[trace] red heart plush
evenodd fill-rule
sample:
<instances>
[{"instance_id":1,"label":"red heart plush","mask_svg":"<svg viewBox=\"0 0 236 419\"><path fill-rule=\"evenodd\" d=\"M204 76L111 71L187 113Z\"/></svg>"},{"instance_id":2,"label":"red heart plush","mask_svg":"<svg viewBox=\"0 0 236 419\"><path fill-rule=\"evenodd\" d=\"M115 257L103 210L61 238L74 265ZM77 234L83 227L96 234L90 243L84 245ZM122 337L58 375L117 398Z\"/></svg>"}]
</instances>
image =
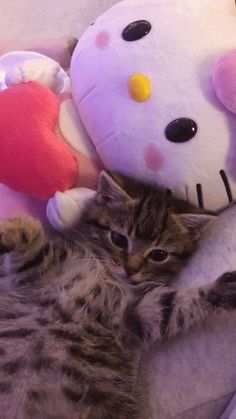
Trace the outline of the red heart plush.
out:
<instances>
[{"instance_id":1,"label":"red heart plush","mask_svg":"<svg viewBox=\"0 0 236 419\"><path fill-rule=\"evenodd\" d=\"M27 195L35 196L43 199L47 199L53 195L57 191L64 191L73 187L78 181L78 165L77 160L70 148L57 130L59 111L60 105L59 100L55 94L45 87L35 82L23 83L0 92L0 181L15 190L22 192Z\"/></svg>"}]
</instances>

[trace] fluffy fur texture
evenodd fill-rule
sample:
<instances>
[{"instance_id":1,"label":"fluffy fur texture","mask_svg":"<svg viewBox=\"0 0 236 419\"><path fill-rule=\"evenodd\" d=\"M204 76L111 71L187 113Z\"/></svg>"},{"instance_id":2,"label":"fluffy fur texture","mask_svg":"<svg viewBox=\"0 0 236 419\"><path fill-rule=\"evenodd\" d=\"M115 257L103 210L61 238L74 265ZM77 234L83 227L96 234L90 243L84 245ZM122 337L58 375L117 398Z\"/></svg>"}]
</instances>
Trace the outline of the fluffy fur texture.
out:
<instances>
[{"instance_id":1,"label":"fluffy fur texture","mask_svg":"<svg viewBox=\"0 0 236 419\"><path fill-rule=\"evenodd\" d=\"M196 247L201 227L210 218L199 214L187 215L184 203L172 197L166 192L140 184L112 179L109 175L102 173L97 196L73 230L56 239L49 239L38 222L28 218L11 219L0 224L1 275L0 300L0 393L1 419L67 419L124 419L151 418L142 394L137 372L140 352L154 341L168 338L202 321L215 312L236 308L236 274L227 274L210 285L196 289L178 292L174 287L175 275Z\"/></svg>"}]
</instances>

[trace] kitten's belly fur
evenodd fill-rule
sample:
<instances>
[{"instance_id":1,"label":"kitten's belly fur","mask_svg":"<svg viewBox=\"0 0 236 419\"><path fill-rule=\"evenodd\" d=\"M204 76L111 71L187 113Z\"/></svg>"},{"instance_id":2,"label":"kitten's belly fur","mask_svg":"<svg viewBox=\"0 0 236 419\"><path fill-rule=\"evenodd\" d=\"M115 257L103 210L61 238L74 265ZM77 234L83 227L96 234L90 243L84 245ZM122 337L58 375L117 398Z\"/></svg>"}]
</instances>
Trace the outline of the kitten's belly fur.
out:
<instances>
[{"instance_id":1,"label":"kitten's belly fur","mask_svg":"<svg viewBox=\"0 0 236 419\"><path fill-rule=\"evenodd\" d=\"M50 273L51 286L30 289L28 294L20 288L15 291L5 287L0 294L0 419L74 419L97 418L102 419L106 417L102 405L107 409L112 402L112 392L119 390L119 394L117 408L122 404L135 405L135 373L137 361L135 354L124 350L111 331L100 324L99 328L92 318L96 315L101 317L98 301L104 299L103 310L106 311L106 294L101 291L103 283L102 278L105 274L100 264L80 261L76 268L63 273L54 272L54 279ZM136 410L135 416L129 415L129 418L139 419ZM86 282L85 275L91 277ZM49 277L44 282L48 284ZM117 418L124 417L118 414ZM87 295L87 303L84 302Z\"/></svg>"}]
</instances>

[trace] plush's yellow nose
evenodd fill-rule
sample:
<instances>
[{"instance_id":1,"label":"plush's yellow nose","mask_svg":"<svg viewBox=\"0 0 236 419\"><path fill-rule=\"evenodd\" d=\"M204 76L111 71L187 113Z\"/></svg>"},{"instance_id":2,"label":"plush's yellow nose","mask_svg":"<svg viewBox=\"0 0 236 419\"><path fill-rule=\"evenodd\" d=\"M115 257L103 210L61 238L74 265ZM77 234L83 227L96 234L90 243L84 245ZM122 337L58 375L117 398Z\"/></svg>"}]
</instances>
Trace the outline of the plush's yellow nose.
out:
<instances>
[{"instance_id":1,"label":"plush's yellow nose","mask_svg":"<svg viewBox=\"0 0 236 419\"><path fill-rule=\"evenodd\" d=\"M148 77L144 74L138 73L130 77L129 82L129 91L131 96L135 101L142 102L146 101L151 97L152 89L151 82Z\"/></svg>"}]
</instances>

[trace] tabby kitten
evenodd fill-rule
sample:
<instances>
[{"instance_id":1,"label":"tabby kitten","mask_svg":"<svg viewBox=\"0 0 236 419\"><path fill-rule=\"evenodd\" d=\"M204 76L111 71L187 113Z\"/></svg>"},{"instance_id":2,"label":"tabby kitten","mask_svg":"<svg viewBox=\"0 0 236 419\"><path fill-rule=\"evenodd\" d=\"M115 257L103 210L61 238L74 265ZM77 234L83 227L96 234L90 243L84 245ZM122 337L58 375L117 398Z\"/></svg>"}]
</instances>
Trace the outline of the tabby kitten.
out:
<instances>
[{"instance_id":1,"label":"tabby kitten","mask_svg":"<svg viewBox=\"0 0 236 419\"><path fill-rule=\"evenodd\" d=\"M196 289L178 292L174 287L174 277L196 247L202 226L210 219L207 215L187 214L184 202L177 200L164 191L140 184L118 180L103 172L100 177L98 192L73 230L55 239L49 239L38 222L29 218L14 218L0 223L1 278L0 285L0 419L132 419L151 418L143 401L141 389L137 380L137 370L140 351L148 347L155 341L171 337L205 319L214 312L236 308L236 273L226 274L212 284Z\"/></svg>"}]
</instances>

